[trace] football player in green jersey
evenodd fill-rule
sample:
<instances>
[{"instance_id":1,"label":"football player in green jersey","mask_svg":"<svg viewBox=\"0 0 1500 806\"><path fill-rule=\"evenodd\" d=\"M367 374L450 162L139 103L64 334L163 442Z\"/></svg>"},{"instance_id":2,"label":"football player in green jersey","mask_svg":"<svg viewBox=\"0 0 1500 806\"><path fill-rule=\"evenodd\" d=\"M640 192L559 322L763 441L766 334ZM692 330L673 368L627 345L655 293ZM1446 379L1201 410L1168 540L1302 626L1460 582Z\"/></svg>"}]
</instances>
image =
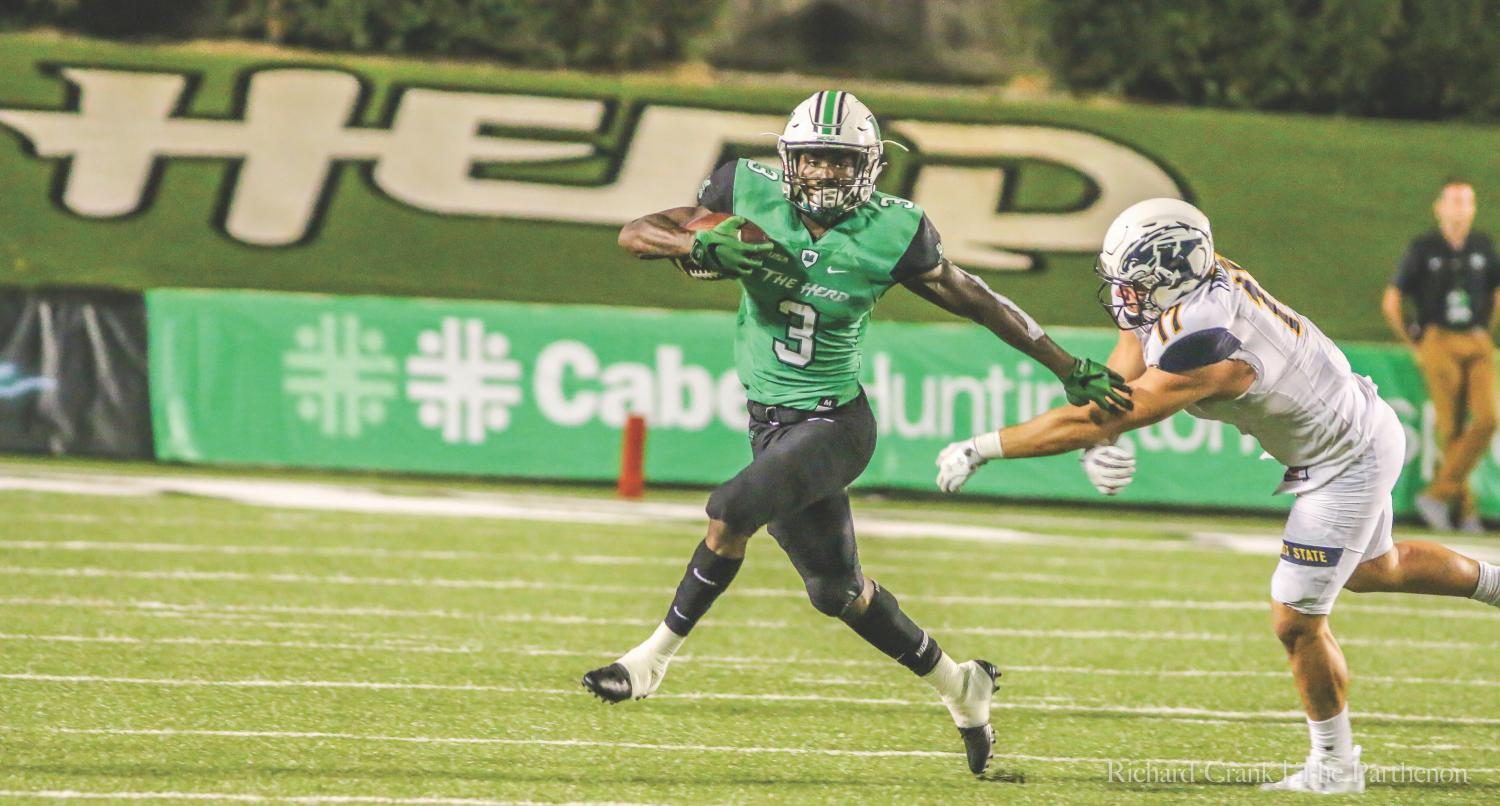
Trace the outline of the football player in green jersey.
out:
<instances>
[{"instance_id":1,"label":"football player in green jersey","mask_svg":"<svg viewBox=\"0 0 1500 806\"><path fill-rule=\"evenodd\" d=\"M1031 317L977 278L944 259L937 231L918 206L875 190L884 163L880 130L870 110L850 93L826 90L797 105L779 140L780 169L743 159L721 165L704 184L697 203L640 217L621 229L619 244L637 257L690 259L699 269L738 279L742 288L735 344L737 372L747 391L753 461L709 497L707 535L692 557L665 618L652 636L613 663L585 674L583 685L608 703L642 698L656 691L677 648L736 575L750 537L764 525L786 552L803 580L814 609L845 621L859 636L933 685L956 721L973 773L984 772L995 740L988 718L998 671L983 659L957 663L902 611L895 596L860 571L847 488L870 462L875 444L875 421L858 380L863 338L874 303L897 283L949 312L972 319L1061 378L1070 403L1116 410L1132 406L1124 380L1098 362L1075 358L1049 339ZM689 231L682 225L712 211L732 215L711 230ZM748 219L764 229L773 243L743 243L737 230Z\"/></svg>"}]
</instances>

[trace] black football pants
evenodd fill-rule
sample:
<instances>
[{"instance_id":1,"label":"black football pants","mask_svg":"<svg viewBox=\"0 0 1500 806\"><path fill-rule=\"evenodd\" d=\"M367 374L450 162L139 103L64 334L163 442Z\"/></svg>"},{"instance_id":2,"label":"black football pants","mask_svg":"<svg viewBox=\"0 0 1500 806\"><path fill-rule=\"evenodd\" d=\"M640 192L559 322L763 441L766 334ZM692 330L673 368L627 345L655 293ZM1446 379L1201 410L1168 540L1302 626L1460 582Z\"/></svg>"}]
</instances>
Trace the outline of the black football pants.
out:
<instances>
[{"instance_id":1,"label":"black football pants","mask_svg":"<svg viewBox=\"0 0 1500 806\"><path fill-rule=\"evenodd\" d=\"M754 461L713 492L705 509L710 518L726 522L736 534L750 534L764 525L787 554L804 583L813 606L825 615L838 616L863 591L864 579L860 570L847 488L870 462L876 442L876 424L864 393L854 400L827 413L770 409L752 402L749 433Z\"/></svg>"}]
</instances>

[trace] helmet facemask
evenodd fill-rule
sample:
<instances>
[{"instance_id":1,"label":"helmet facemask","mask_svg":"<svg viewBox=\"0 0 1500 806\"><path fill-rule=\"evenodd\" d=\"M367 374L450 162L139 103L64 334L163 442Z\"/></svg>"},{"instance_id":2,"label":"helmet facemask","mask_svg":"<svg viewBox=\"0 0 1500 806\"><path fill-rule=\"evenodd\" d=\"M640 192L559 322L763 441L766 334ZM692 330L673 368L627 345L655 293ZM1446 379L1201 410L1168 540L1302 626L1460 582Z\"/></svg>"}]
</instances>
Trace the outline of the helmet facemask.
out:
<instances>
[{"instance_id":1,"label":"helmet facemask","mask_svg":"<svg viewBox=\"0 0 1500 806\"><path fill-rule=\"evenodd\" d=\"M879 147L821 143L788 143L783 141L778 144L783 170L783 188L785 196L792 205L819 224L831 224L870 200L875 190L876 181L884 166ZM825 176L813 178L803 176L803 160L814 155L852 160L852 170L835 165L825 170Z\"/></svg>"}]
</instances>

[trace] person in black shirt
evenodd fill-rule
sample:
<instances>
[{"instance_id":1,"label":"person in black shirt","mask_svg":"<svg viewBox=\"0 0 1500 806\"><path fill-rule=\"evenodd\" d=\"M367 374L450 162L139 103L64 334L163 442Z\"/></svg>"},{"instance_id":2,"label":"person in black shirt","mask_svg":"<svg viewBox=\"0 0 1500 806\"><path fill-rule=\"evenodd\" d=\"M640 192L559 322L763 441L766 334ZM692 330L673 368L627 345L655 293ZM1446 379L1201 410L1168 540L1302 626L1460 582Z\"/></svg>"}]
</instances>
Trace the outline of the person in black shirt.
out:
<instances>
[{"instance_id":1,"label":"person in black shirt","mask_svg":"<svg viewBox=\"0 0 1500 806\"><path fill-rule=\"evenodd\" d=\"M1500 284L1500 262L1490 237L1471 229L1477 207L1473 185L1464 179L1446 180L1433 206L1439 227L1414 239L1404 254L1382 302L1383 315L1398 338L1412 347L1435 407L1437 437L1443 453L1431 483L1416 499L1417 512L1432 529L1453 530L1455 509L1462 532L1484 531L1468 479L1487 449L1497 424L1492 341L1489 332ZM1403 314L1403 301L1412 304L1416 321L1408 323Z\"/></svg>"}]
</instances>

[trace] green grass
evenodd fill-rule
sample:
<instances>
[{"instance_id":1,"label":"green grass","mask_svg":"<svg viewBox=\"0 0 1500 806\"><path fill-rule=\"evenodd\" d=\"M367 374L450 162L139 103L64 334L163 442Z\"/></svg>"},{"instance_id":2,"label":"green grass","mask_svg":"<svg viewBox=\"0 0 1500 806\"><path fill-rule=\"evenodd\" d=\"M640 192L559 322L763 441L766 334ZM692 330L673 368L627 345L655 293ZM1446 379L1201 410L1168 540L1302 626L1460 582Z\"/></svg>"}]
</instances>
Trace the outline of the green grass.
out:
<instances>
[{"instance_id":1,"label":"green grass","mask_svg":"<svg viewBox=\"0 0 1500 806\"><path fill-rule=\"evenodd\" d=\"M0 130L0 181L7 189L6 225L0 233L0 283L90 283L132 288L195 286L726 309L734 307L734 287L685 281L663 265L643 266L617 250L613 227L436 216L402 205L372 190L352 166L346 167L320 235L308 244L286 249L251 248L218 234L210 226L226 170L221 160L175 161L165 171L152 209L124 220L96 221L74 217L49 203L53 165L26 155L16 135ZM1429 208L1436 181L1450 173L1467 174L1484 193L1500 186L1500 163L1493 159L1496 127L1456 123L1428 124L1062 101L1019 103L1003 101L992 91L850 82L883 118L1053 124L1094 131L1146 151L1180 177L1212 217L1220 249L1257 273L1271 291L1340 339L1388 339L1377 310L1380 293L1407 241L1431 223ZM481 64L437 63L229 45L126 45L27 33L0 33L0 104L56 108L65 100L64 84L37 71L38 63L88 64L190 72L202 77L187 114L227 115L236 75L246 67L279 64L314 65L352 70L368 80L371 92L361 123L373 126L396 84L609 98L627 108L653 101L781 114L827 80L733 75L711 84L655 75L606 75L517 71ZM992 278L995 285L1049 325L1104 326L1094 298L1091 254L1048 254L1046 270ZM1086 193L1078 173L1025 160L1013 163L1018 208L1053 210ZM948 316L911 294L897 292L883 302L878 315L893 320L940 320ZM604 160L510 173L515 179L599 180ZM884 189L903 193L912 179L911 160L894 152L883 181ZM632 115L622 113L598 139L608 149L621 143ZM1500 229L1495 206L1481 201L1479 228Z\"/></svg>"},{"instance_id":2,"label":"green grass","mask_svg":"<svg viewBox=\"0 0 1500 806\"><path fill-rule=\"evenodd\" d=\"M1196 549L1169 520L1162 531L1182 548L1114 541L996 545L935 539L863 539L863 562L954 655L988 657L1005 669L997 766L1025 783L972 780L946 714L922 683L807 606L794 572L771 540L756 539L741 577L694 634L657 697L609 708L577 688L577 676L639 641L660 616L700 527L666 518L653 526L449 519L271 509L183 495L111 498L9 490L0 494L9 525L1 539L0 792L209 793L287 797L469 798L500 801L749 802L811 803L1281 802L1235 784L1198 783L1122 784L1106 779L1105 759L1141 768L1145 761L1299 762L1307 744L1296 698L1262 606L1273 558ZM1500 791L1495 752L1500 743L1498 613L1468 601L1348 595L1334 618L1353 669L1355 730L1371 764L1475 769L1466 785L1372 784L1369 802L1493 802ZM1146 536L1145 515L1116 530L1114 513L1028 507L959 507L861 500L861 517L979 523L1042 532L1032 526L1066 522L1071 534ZM560 497L581 511L604 505L599 490L384 480L389 493ZM27 462L0 467L2 476L192 475L169 469ZM1274 520L1189 518L1197 528L1275 532ZM1235 609L1150 606L1146 600L1235 602ZM701 501L701 493L652 494L654 505ZM1182 676L1184 670L1248 674ZM1428 715L1426 722L1372 715ZM1139 709L1201 709L1174 715Z\"/></svg>"}]
</instances>

